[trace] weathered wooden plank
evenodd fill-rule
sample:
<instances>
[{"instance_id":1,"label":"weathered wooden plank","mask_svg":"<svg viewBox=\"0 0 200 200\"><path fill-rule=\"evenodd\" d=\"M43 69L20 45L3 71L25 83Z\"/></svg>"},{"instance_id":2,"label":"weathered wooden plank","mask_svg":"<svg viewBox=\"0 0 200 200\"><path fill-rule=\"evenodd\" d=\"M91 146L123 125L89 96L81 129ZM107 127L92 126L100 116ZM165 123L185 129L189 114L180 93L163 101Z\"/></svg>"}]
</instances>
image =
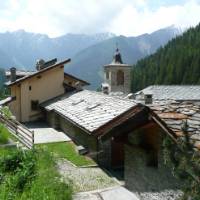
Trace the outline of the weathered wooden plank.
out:
<instances>
[{"instance_id":1,"label":"weathered wooden plank","mask_svg":"<svg viewBox=\"0 0 200 200\"><path fill-rule=\"evenodd\" d=\"M0 115L0 122L4 124L10 131L12 135L18 139L20 143L21 143L25 146L30 149L33 148L34 144L34 132L29 130L29 129L15 120L5 118L1 113Z\"/></svg>"}]
</instances>

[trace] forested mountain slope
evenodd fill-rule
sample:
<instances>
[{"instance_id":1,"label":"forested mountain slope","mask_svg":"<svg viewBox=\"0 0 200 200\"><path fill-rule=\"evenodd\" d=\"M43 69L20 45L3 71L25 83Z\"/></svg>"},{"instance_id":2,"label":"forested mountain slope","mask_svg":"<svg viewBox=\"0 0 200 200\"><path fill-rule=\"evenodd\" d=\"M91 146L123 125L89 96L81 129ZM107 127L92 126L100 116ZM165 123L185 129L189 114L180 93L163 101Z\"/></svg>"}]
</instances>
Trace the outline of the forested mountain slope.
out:
<instances>
[{"instance_id":1,"label":"forested mountain slope","mask_svg":"<svg viewBox=\"0 0 200 200\"><path fill-rule=\"evenodd\" d=\"M147 86L155 84L200 84L200 24L194 28L188 29L184 34L173 39L166 45L158 49L154 54L147 57L138 61L136 65L133 67L132 74L132 90L137 91Z\"/></svg>"}]
</instances>

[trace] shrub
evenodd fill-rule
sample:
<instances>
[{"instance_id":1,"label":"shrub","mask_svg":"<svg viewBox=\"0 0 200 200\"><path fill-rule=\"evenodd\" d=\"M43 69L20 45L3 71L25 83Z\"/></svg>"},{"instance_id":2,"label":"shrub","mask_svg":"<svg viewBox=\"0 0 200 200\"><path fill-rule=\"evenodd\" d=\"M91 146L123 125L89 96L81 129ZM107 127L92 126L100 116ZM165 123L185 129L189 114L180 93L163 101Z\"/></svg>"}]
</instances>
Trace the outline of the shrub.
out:
<instances>
[{"instance_id":1,"label":"shrub","mask_svg":"<svg viewBox=\"0 0 200 200\"><path fill-rule=\"evenodd\" d=\"M9 107L5 106L1 108L0 107L0 112L2 112L5 117L10 118L11 118L12 114L10 110L9 111Z\"/></svg>"},{"instance_id":2,"label":"shrub","mask_svg":"<svg viewBox=\"0 0 200 200\"><path fill-rule=\"evenodd\" d=\"M0 172L3 173L10 173L11 175L5 182L6 185L14 190L17 190L22 191L25 185L30 182L33 178L35 173L35 159L34 154L32 151L28 151L16 150L18 151L13 151L8 155L7 155L0 159Z\"/></svg>"},{"instance_id":3,"label":"shrub","mask_svg":"<svg viewBox=\"0 0 200 200\"><path fill-rule=\"evenodd\" d=\"M6 128L1 124L0 125L0 144L4 144L8 143L8 133Z\"/></svg>"},{"instance_id":4,"label":"shrub","mask_svg":"<svg viewBox=\"0 0 200 200\"><path fill-rule=\"evenodd\" d=\"M192 199L193 200L199 200L200 198L200 186L199 188L200 180L200 156L199 152L194 150L193 147L190 142L186 131L185 136L185 138L181 138L177 140L177 144L173 144L175 143L168 137L165 138L163 142L165 163L171 168L172 172L177 178L181 180L182 184L182 189L184 193L184 194L181 199L184 200Z\"/></svg>"},{"instance_id":5,"label":"shrub","mask_svg":"<svg viewBox=\"0 0 200 200\"><path fill-rule=\"evenodd\" d=\"M72 192L72 186L68 185L61 181L59 173L57 172L56 165L53 155L51 154L46 150L41 149L37 151L37 158L36 169L37 173L35 179L32 181L30 189L26 187L22 195L20 200L24 200L29 199L36 200L47 199L52 200L56 199L63 200L71 200Z\"/></svg>"}]
</instances>

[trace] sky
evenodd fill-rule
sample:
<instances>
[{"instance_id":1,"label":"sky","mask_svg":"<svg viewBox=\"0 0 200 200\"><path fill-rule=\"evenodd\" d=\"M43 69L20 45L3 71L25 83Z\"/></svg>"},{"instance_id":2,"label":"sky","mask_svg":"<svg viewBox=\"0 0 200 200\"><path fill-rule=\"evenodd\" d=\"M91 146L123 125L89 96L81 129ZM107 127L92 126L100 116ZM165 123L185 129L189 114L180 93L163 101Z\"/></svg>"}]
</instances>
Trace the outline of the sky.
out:
<instances>
[{"instance_id":1,"label":"sky","mask_svg":"<svg viewBox=\"0 0 200 200\"><path fill-rule=\"evenodd\" d=\"M145 33L149 33L162 28L173 25L184 28L197 25L200 21L200 0L122 0L0 0L0 32L11 31L15 31L21 29L30 32L46 34L53 38L68 33L77 33L92 34L106 32L111 32L117 35L136 36Z\"/></svg>"}]
</instances>

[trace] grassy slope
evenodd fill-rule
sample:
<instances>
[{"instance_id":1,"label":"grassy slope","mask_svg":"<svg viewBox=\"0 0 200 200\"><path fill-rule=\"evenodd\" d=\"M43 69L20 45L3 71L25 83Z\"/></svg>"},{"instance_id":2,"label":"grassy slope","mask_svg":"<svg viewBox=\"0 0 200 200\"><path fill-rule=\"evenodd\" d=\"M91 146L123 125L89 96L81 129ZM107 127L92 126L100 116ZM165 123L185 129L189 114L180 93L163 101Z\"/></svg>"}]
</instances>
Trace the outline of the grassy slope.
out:
<instances>
[{"instance_id":1,"label":"grassy slope","mask_svg":"<svg viewBox=\"0 0 200 200\"><path fill-rule=\"evenodd\" d=\"M9 173L6 176L5 180L1 183L0 184L0 199L4 199L21 200L28 200L26 199L33 200L57 200L55 199L64 200L71 200L72 192L71 186L65 184L65 183L61 182L60 177L56 169L54 159L51 154L47 151L41 150L37 150L39 151L35 152L36 160L35 166L36 172L35 177L32 181L27 183L25 186L24 191L20 192L12 188L12 181L17 178L15 174L15 172ZM15 148L11 149L7 149L1 148L0 151L0 157L13 155L12 154L12 152L17 150Z\"/></svg>"},{"instance_id":2,"label":"grassy slope","mask_svg":"<svg viewBox=\"0 0 200 200\"><path fill-rule=\"evenodd\" d=\"M57 171L56 169L54 160L52 156L46 151L39 151L37 155L37 160L36 167L38 174L36 178L33 182L29 191L28 187L23 194L21 198L23 200L32 199L37 200L46 199L50 199L54 200L55 199L66 200L70 200L72 191L70 186L60 181L60 176Z\"/></svg>"},{"instance_id":3,"label":"grassy slope","mask_svg":"<svg viewBox=\"0 0 200 200\"><path fill-rule=\"evenodd\" d=\"M59 158L64 158L70 161L77 166L94 165L95 163L94 161L89 158L86 157L78 154L75 149L75 145L72 143L67 142L63 142L61 143L55 143L43 145L39 145L39 147L43 147L48 150L48 151L53 153Z\"/></svg>"}]
</instances>

